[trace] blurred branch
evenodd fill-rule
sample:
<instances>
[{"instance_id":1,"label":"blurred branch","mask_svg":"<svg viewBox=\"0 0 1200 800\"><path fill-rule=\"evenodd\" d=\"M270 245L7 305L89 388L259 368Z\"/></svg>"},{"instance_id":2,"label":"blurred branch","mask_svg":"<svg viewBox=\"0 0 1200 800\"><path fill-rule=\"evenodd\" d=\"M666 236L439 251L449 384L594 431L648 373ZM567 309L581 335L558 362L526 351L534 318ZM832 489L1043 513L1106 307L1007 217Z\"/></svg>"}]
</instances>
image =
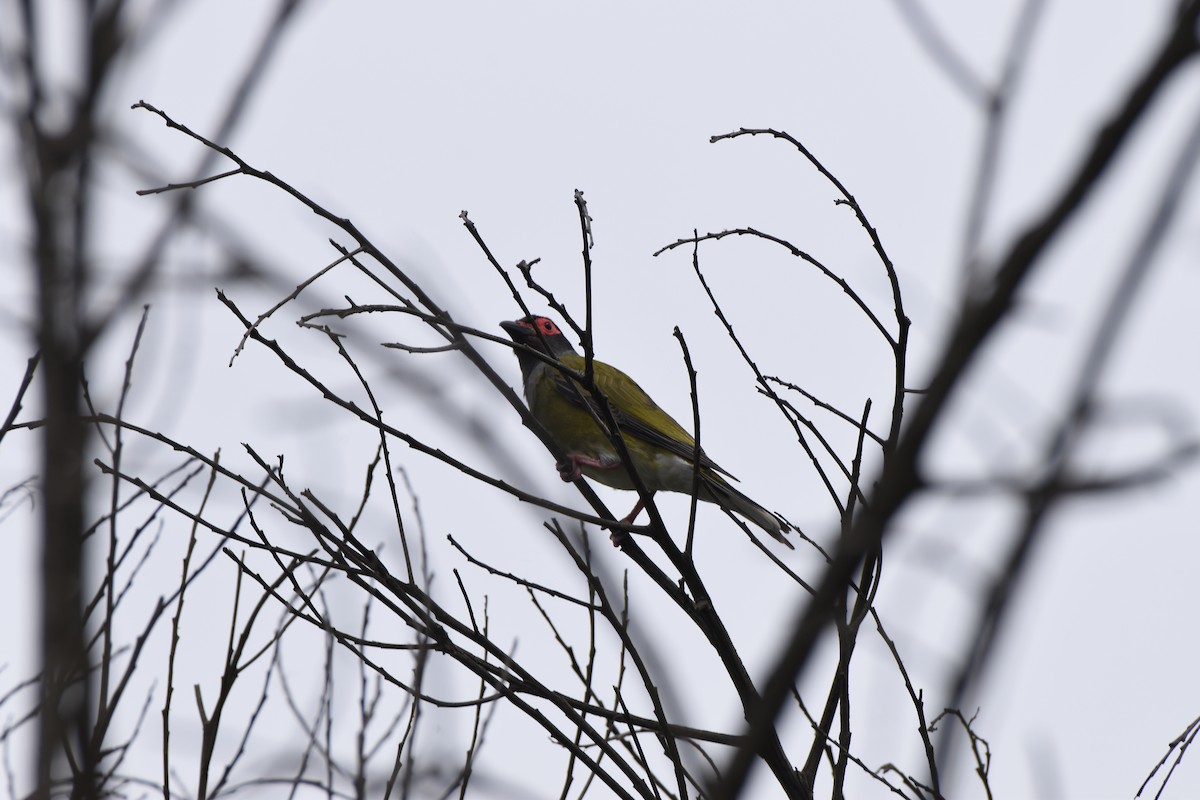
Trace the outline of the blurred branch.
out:
<instances>
[{"instance_id":1,"label":"blurred branch","mask_svg":"<svg viewBox=\"0 0 1200 800\"><path fill-rule=\"evenodd\" d=\"M21 35L5 43L16 49L1 60L13 66L19 99L9 115L20 144L25 211L29 218L30 266L37 289L36 341L41 360L40 375L46 423L41 440L42 489L40 599L40 652L43 674L38 743L35 751L36 799L50 798L56 784L65 782L77 798L98 797L96 753L90 745L93 704L82 610L82 594L86 573L83 546L85 486L83 467L89 434L81 419L80 381L90 338L84 311L88 303L91 207L87 200L92 190L97 104L125 38L121 23L122 2L112 2L79 16L66 46L80 55L67 82L72 86L70 99L61 98L49 57L39 46L51 39L43 5L27 1L13 5L11 17Z\"/></svg>"},{"instance_id":2,"label":"blurred branch","mask_svg":"<svg viewBox=\"0 0 1200 800\"><path fill-rule=\"evenodd\" d=\"M54 791L67 790L73 797L90 798L107 791L127 748L107 741L110 717L125 683L110 683L113 652L110 628L117 600L115 581L116 533L110 529L104 612L101 616L99 698L92 699L81 596L90 579L83 550L86 485L83 468L91 441L83 416L84 402L80 387L85 359L99 338L128 310L156 268L174 224L165 225L158 243L145 249L119 292L96 294L96 220L104 217L95 180L108 134L103 125L105 98L130 53L137 51L137 21L155 29L168 9L164 2L150 8L117 0L69 6L60 13L48 11L45 4L26 1L9 4L10 35L0 38L0 60L11 83L12 108L6 109L18 143L28 229L22 238L31 244L29 262L37 290L35 334L45 410L41 434L42 483L41 649L43 672L40 732L35 754L36 798L48 798ZM265 44L242 88L247 89L272 49ZM247 97L241 93L227 117L232 121ZM98 759L116 754L106 772L98 772ZM2 433L12 428L20 396ZM78 57L62 62L55 54L69 51ZM298 4L284 2L281 20ZM114 493L110 513L124 506ZM276 40L283 27L280 21L272 30ZM112 454L120 462L119 439Z\"/></svg>"},{"instance_id":3,"label":"blurred branch","mask_svg":"<svg viewBox=\"0 0 1200 800\"><path fill-rule=\"evenodd\" d=\"M1177 213L1184 191L1191 182L1200 154L1200 106L1179 155L1171 162L1161 195L1124 270L1110 293L1106 306L1096 325L1065 406L1063 417L1050 437L1039 463L1042 473L1025 496L1024 516L1005 562L988 589L968 648L952 685L949 706L961 708L971 684L978 681L997 638L1011 599L1032 556L1049 514L1060 501L1082 491L1112 491L1168 476L1172 467L1195 457L1200 450L1195 440L1178 444L1169 453L1145 469L1132 469L1114 478L1086 483L1069 478L1071 458L1091 426L1100 380L1149 276L1157 251Z\"/></svg>"},{"instance_id":4,"label":"blurred branch","mask_svg":"<svg viewBox=\"0 0 1200 800\"><path fill-rule=\"evenodd\" d=\"M972 102L982 105L987 103L989 95L984 82L972 69L964 57L958 52L953 44L942 32L918 0L894 0L901 19L909 28L930 57L941 69L942 73Z\"/></svg>"},{"instance_id":5,"label":"blurred branch","mask_svg":"<svg viewBox=\"0 0 1200 800\"><path fill-rule=\"evenodd\" d=\"M938 359L928 388L912 410L867 505L851 530L841 538L833 560L820 581L815 594L786 629L793 631L764 687L762 701L750 718L748 732L751 743L739 749L713 796L725 800L739 796L752 764L755 745L776 728L775 721L796 677L804 668L818 639L830 621L830 613L861 560L879 548L897 511L924 485L917 465L930 437L961 378L979 350L1011 308L1017 292L1040 259L1103 176L1150 105L1177 70L1197 53L1196 26L1200 3L1190 2L1181 5L1168 36L1107 124L1099 131L1080 167L1066 183L1050 209L1018 238L993 273L995 278L987 293L969 301L947 339L946 349Z\"/></svg>"},{"instance_id":6,"label":"blurred branch","mask_svg":"<svg viewBox=\"0 0 1200 800\"><path fill-rule=\"evenodd\" d=\"M278 0L274 16L263 30L260 42L252 50L253 56L240 73L240 78L230 94L223 116L216 126L218 139L228 139L241 121L254 91L267 72L272 60L279 50L289 26L299 15L304 0ZM179 192L174 195L174 204L155 236L147 246L126 280L123 289L109 309L100 313L93 330L97 333L104 330L124 309L130 300L142 295L159 269L165 253L183 223L192 217L194 195L188 192ZM214 153L204 152L193 170L192 174L202 174L208 171L216 157ZM193 187L231 174L216 176L191 183Z\"/></svg>"},{"instance_id":7,"label":"blurred branch","mask_svg":"<svg viewBox=\"0 0 1200 800\"><path fill-rule=\"evenodd\" d=\"M1001 149L1009 105L1014 96L1045 0L1025 0L1019 13L1001 72L995 87L987 90L983 97L986 117L977 170L968 204L960 262L964 273L963 278L964 296L972 297L978 289L977 282L988 277L976 271L979 257L978 250L987 218L1001 158ZM901 2L915 2L915 0L897 0Z\"/></svg>"}]
</instances>

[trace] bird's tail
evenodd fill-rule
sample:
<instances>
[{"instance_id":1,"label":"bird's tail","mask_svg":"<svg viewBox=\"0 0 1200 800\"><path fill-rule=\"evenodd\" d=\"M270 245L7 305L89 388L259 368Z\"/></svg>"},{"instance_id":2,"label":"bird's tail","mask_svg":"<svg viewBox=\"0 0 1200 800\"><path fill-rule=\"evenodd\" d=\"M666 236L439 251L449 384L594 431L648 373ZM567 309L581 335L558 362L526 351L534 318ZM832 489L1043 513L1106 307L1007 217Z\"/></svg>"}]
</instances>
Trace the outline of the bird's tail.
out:
<instances>
[{"instance_id":1,"label":"bird's tail","mask_svg":"<svg viewBox=\"0 0 1200 800\"><path fill-rule=\"evenodd\" d=\"M725 509L736 513L757 525L774 538L793 550L795 546L783 536L785 532L791 530L791 526L783 518L760 505L717 476L703 475L699 499L718 504Z\"/></svg>"}]
</instances>

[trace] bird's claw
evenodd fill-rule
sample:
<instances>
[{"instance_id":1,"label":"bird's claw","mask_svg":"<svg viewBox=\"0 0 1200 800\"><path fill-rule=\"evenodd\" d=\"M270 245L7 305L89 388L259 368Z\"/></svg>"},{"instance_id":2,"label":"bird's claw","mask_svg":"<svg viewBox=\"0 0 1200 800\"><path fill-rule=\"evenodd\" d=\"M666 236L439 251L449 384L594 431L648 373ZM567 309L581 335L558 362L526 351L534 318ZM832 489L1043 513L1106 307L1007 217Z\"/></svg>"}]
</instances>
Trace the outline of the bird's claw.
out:
<instances>
[{"instance_id":1,"label":"bird's claw","mask_svg":"<svg viewBox=\"0 0 1200 800\"><path fill-rule=\"evenodd\" d=\"M577 456L572 455L558 462L556 466L561 479L565 482L573 482L579 480L582 476L581 467Z\"/></svg>"},{"instance_id":2,"label":"bird's claw","mask_svg":"<svg viewBox=\"0 0 1200 800\"><path fill-rule=\"evenodd\" d=\"M579 480L582 476L582 467L588 467L601 470L611 470L620 467L620 459L598 458L576 453L571 453L556 464L561 479L565 482L573 482Z\"/></svg>"}]
</instances>

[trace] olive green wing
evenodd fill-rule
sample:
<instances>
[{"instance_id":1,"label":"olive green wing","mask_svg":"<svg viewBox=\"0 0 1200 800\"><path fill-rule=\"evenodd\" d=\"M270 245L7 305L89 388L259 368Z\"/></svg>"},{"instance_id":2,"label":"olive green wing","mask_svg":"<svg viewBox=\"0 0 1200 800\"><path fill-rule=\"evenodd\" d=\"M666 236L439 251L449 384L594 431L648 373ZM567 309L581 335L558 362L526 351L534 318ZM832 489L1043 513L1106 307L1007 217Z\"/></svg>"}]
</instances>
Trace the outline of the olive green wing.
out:
<instances>
[{"instance_id":1,"label":"olive green wing","mask_svg":"<svg viewBox=\"0 0 1200 800\"><path fill-rule=\"evenodd\" d=\"M622 431L689 461L695 458L695 441L688 431L657 405L649 395L630 377L618 369L606 363L593 360L593 373L596 386L608 400L616 421ZM556 370L554 378L556 386L569 401L581 406L590 406L599 420L603 418L592 396L574 381ZM559 358L564 365L580 371L584 370L584 358L576 354L568 354ZM702 466L737 480L701 451L700 462Z\"/></svg>"}]
</instances>

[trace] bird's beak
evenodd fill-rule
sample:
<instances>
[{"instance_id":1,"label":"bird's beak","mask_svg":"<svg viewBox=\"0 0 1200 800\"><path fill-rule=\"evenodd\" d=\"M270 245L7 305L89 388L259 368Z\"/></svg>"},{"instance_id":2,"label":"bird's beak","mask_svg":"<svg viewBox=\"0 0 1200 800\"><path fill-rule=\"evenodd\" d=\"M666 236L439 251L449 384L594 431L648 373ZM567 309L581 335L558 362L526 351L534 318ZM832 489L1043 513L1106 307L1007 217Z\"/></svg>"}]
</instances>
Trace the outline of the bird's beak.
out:
<instances>
[{"instance_id":1,"label":"bird's beak","mask_svg":"<svg viewBox=\"0 0 1200 800\"><path fill-rule=\"evenodd\" d=\"M499 326L515 341L520 342L527 338L527 328L515 321L502 321Z\"/></svg>"}]
</instances>

